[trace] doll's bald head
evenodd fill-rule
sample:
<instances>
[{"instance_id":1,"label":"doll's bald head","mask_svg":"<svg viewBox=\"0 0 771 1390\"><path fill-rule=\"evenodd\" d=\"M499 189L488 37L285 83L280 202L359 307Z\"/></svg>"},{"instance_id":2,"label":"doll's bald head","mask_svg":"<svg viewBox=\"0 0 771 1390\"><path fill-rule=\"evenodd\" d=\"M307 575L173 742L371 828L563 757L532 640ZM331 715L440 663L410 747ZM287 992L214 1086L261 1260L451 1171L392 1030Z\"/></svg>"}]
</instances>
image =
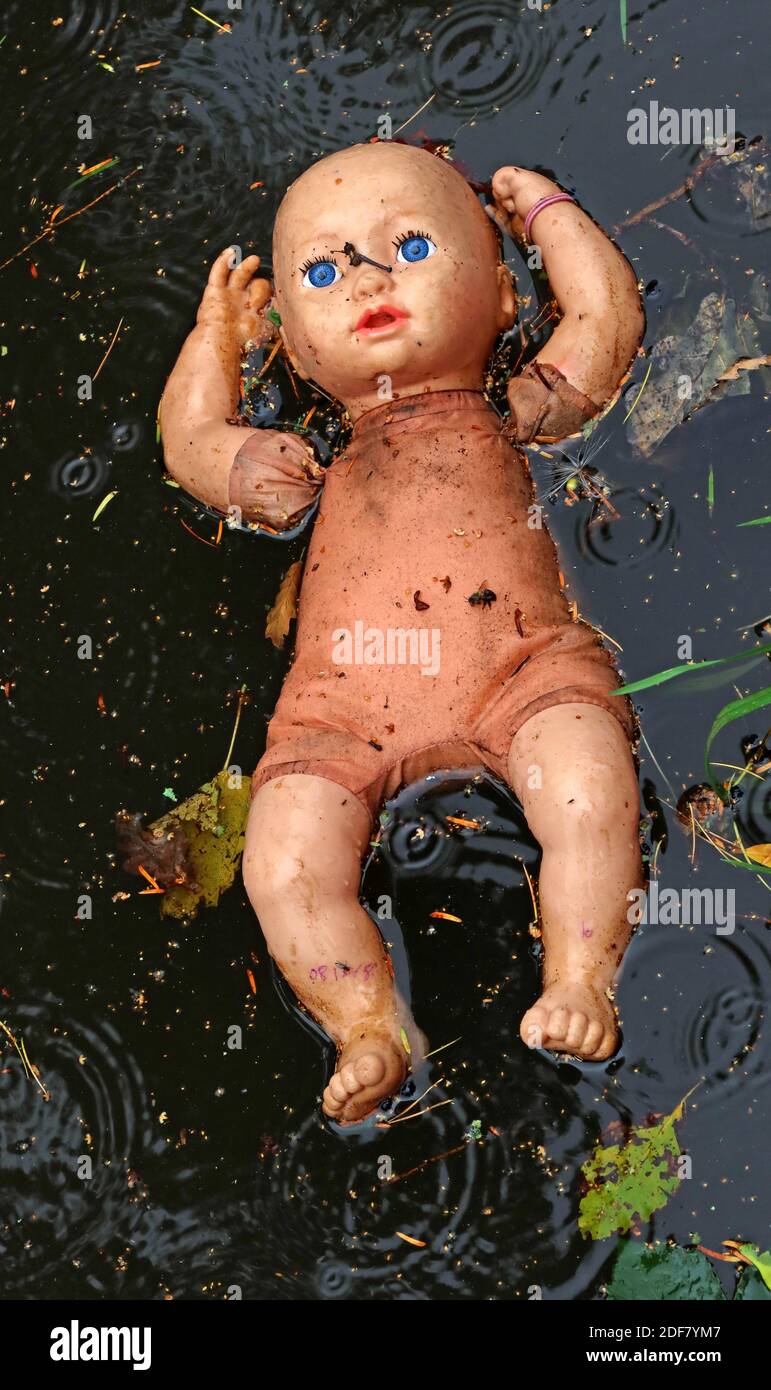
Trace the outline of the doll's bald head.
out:
<instances>
[{"instance_id":1,"label":"doll's bald head","mask_svg":"<svg viewBox=\"0 0 771 1390\"><path fill-rule=\"evenodd\" d=\"M277 212L273 242L275 295L285 343L299 372L345 403L355 416L392 390L394 396L453 386L479 389L495 338L516 318L516 302L509 272L502 264L496 230L466 180L442 158L411 146L386 141L349 147L315 163L290 186Z\"/></svg>"}]
</instances>

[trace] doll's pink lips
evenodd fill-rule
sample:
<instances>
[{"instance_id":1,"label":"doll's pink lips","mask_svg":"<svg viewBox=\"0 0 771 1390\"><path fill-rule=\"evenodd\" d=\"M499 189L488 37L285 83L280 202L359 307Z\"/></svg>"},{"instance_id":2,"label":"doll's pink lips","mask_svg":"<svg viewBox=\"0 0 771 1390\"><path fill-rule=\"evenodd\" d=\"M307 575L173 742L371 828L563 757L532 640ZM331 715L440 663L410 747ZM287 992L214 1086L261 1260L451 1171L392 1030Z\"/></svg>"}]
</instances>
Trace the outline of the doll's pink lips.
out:
<instances>
[{"instance_id":1,"label":"doll's pink lips","mask_svg":"<svg viewBox=\"0 0 771 1390\"><path fill-rule=\"evenodd\" d=\"M410 316L405 311L386 305L381 305L374 308L368 308L363 314L357 323L354 331L360 333L379 333L392 328Z\"/></svg>"}]
</instances>

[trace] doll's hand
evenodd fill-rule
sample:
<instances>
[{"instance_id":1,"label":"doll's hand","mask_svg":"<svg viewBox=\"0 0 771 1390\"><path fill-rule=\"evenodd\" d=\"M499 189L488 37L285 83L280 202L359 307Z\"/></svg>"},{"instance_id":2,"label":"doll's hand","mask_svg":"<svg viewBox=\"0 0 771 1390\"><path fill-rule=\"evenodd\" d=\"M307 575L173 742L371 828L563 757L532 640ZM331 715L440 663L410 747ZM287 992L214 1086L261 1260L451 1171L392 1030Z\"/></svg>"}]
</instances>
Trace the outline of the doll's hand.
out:
<instances>
[{"instance_id":1,"label":"doll's hand","mask_svg":"<svg viewBox=\"0 0 771 1390\"><path fill-rule=\"evenodd\" d=\"M561 191L556 184L544 176L533 171L513 166L505 166L496 171L492 180L494 206L488 205L487 212L504 232L521 241L524 235L524 223L528 213L537 201Z\"/></svg>"},{"instance_id":2,"label":"doll's hand","mask_svg":"<svg viewBox=\"0 0 771 1390\"><path fill-rule=\"evenodd\" d=\"M275 335L275 327L262 312L272 296L272 286L268 280L255 278L261 259L256 255L247 256L236 268L231 268L233 252L229 246L214 260L197 315L197 323L202 326L217 325L225 328L238 347L250 339L257 347L269 341Z\"/></svg>"}]
</instances>

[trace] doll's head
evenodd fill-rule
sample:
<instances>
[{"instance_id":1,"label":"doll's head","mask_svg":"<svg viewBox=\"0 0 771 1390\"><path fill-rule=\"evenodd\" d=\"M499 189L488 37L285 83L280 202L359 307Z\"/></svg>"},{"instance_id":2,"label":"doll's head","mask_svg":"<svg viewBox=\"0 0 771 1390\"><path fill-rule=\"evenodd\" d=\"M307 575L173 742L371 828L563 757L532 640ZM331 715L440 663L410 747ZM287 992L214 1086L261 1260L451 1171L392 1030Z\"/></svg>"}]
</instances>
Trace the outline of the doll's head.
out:
<instances>
[{"instance_id":1,"label":"doll's head","mask_svg":"<svg viewBox=\"0 0 771 1390\"><path fill-rule=\"evenodd\" d=\"M351 146L314 164L291 185L278 210L273 241L275 297L284 341L296 370L345 404L353 418L383 399L382 382L388 376L394 397L429 389L480 389L486 364L497 335L516 320L516 300L510 274L501 261L496 231L465 179L442 158L407 145L383 142Z\"/></svg>"}]
</instances>

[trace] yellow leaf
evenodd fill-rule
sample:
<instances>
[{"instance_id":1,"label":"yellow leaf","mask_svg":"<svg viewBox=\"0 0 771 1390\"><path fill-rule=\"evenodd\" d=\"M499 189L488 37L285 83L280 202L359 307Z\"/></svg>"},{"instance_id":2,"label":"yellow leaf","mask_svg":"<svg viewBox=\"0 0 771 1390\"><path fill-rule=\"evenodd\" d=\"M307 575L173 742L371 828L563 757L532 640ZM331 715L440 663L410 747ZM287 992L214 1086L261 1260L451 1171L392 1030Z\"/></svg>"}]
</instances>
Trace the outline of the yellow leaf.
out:
<instances>
[{"instance_id":1,"label":"yellow leaf","mask_svg":"<svg viewBox=\"0 0 771 1390\"><path fill-rule=\"evenodd\" d=\"M303 561L296 561L285 573L276 599L268 615L265 632L265 636L279 649L283 647L291 623L297 612L297 604L303 567Z\"/></svg>"},{"instance_id":2,"label":"yellow leaf","mask_svg":"<svg viewBox=\"0 0 771 1390\"><path fill-rule=\"evenodd\" d=\"M766 843L753 846L747 848L746 853L747 857L765 866L771 867L771 844Z\"/></svg>"}]
</instances>

